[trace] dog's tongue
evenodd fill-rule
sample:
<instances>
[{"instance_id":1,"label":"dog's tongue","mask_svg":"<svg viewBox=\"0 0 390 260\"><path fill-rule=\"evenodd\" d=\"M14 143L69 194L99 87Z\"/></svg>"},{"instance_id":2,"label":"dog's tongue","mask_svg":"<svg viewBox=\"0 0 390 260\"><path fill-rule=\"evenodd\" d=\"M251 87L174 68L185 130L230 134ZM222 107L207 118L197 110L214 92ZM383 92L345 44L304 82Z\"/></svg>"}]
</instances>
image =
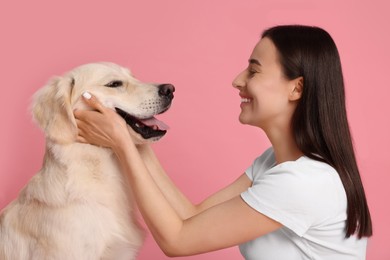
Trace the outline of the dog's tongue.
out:
<instances>
[{"instance_id":1,"label":"dog's tongue","mask_svg":"<svg viewBox=\"0 0 390 260\"><path fill-rule=\"evenodd\" d=\"M154 117L151 118L142 120L141 121L142 123L148 126L153 128L154 129L164 130L168 130L169 128L170 127L163 122L158 120Z\"/></svg>"}]
</instances>

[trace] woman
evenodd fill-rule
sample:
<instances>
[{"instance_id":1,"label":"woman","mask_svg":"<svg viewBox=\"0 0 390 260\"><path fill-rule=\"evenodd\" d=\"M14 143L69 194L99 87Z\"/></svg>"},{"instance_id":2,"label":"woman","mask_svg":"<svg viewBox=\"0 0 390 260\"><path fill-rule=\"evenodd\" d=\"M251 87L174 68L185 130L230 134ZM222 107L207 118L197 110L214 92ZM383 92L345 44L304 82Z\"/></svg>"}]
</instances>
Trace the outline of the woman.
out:
<instances>
[{"instance_id":1,"label":"woman","mask_svg":"<svg viewBox=\"0 0 390 260\"><path fill-rule=\"evenodd\" d=\"M368 237L372 235L371 220L352 145L346 114L344 88L340 60L336 46L329 34L320 28L304 26L278 26L266 30L250 56L248 67L238 75L233 84L241 97L240 123L262 128L273 146L264 152L235 182L196 205L190 203L168 178L150 147L146 145L137 148L131 140L124 122L115 112L105 108L94 98L85 98L85 102L98 111L74 111L79 126L79 141L112 148L120 160L125 175L129 178L137 204L148 227L162 250L169 256L192 255L238 245L245 259L364 259Z\"/></svg>"}]
</instances>

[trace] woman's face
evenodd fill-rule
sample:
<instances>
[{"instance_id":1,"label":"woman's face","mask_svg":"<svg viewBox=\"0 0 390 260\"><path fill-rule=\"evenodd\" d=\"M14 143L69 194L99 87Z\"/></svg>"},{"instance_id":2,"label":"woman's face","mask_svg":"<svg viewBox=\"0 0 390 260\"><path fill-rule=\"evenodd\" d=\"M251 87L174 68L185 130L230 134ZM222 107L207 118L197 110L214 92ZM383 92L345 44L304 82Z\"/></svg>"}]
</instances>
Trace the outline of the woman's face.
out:
<instances>
[{"instance_id":1,"label":"woman's face","mask_svg":"<svg viewBox=\"0 0 390 260\"><path fill-rule=\"evenodd\" d=\"M263 37L255 47L250 57L248 67L238 75L233 82L233 86L239 90L239 94L241 98L241 112L239 118L241 123L260 127L265 130L279 125L283 127L290 122L292 114L296 106L295 102L291 102L291 92L295 92L295 81L286 79L283 74L281 65L279 64L277 49L271 40Z\"/></svg>"}]
</instances>

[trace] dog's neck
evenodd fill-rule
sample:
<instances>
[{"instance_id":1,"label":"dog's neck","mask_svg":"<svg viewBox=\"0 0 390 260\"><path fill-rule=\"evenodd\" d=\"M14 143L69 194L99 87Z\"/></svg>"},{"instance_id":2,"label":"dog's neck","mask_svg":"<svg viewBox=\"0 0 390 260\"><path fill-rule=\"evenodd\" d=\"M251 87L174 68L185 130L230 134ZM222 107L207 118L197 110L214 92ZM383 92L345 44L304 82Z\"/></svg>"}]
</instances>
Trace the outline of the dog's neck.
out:
<instances>
[{"instance_id":1,"label":"dog's neck","mask_svg":"<svg viewBox=\"0 0 390 260\"><path fill-rule=\"evenodd\" d=\"M116 163L116 158L114 154L111 149L99 147L93 145L74 142L69 144L61 144L55 143L49 140L46 140L46 148L44 161L43 168L46 168L47 164L55 165L66 172L71 165L78 165L78 167L84 167L95 168L103 163Z\"/></svg>"},{"instance_id":2,"label":"dog's neck","mask_svg":"<svg viewBox=\"0 0 390 260\"><path fill-rule=\"evenodd\" d=\"M46 145L46 149L42 167L38 174L33 178L20 197L23 200L33 200L48 205L58 207L73 201L100 200L104 202L106 198L100 197L100 190L105 189L120 190L122 184L121 180L122 176L118 162L112 150L91 145L78 143L74 143L65 145L51 142L47 140ZM56 194L56 196L47 196L47 194Z\"/></svg>"}]
</instances>

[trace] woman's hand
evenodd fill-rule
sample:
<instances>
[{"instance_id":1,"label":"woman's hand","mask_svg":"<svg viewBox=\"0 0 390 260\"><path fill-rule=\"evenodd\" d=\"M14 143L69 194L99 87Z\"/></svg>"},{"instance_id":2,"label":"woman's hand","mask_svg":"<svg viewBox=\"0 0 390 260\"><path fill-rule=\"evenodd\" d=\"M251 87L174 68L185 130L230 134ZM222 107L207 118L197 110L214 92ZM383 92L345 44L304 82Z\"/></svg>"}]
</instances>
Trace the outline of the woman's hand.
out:
<instances>
[{"instance_id":1,"label":"woman's hand","mask_svg":"<svg viewBox=\"0 0 390 260\"><path fill-rule=\"evenodd\" d=\"M105 107L92 95L87 92L83 94L83 101L94 110L90 111L84 110L75 110L74 114L78 128L78 134L77 141L84 143L87 143L103 147L114 148L124 143L132 140L128 132L126 123L116 112L111 109Z\"/></svg>"}]
</instances>

